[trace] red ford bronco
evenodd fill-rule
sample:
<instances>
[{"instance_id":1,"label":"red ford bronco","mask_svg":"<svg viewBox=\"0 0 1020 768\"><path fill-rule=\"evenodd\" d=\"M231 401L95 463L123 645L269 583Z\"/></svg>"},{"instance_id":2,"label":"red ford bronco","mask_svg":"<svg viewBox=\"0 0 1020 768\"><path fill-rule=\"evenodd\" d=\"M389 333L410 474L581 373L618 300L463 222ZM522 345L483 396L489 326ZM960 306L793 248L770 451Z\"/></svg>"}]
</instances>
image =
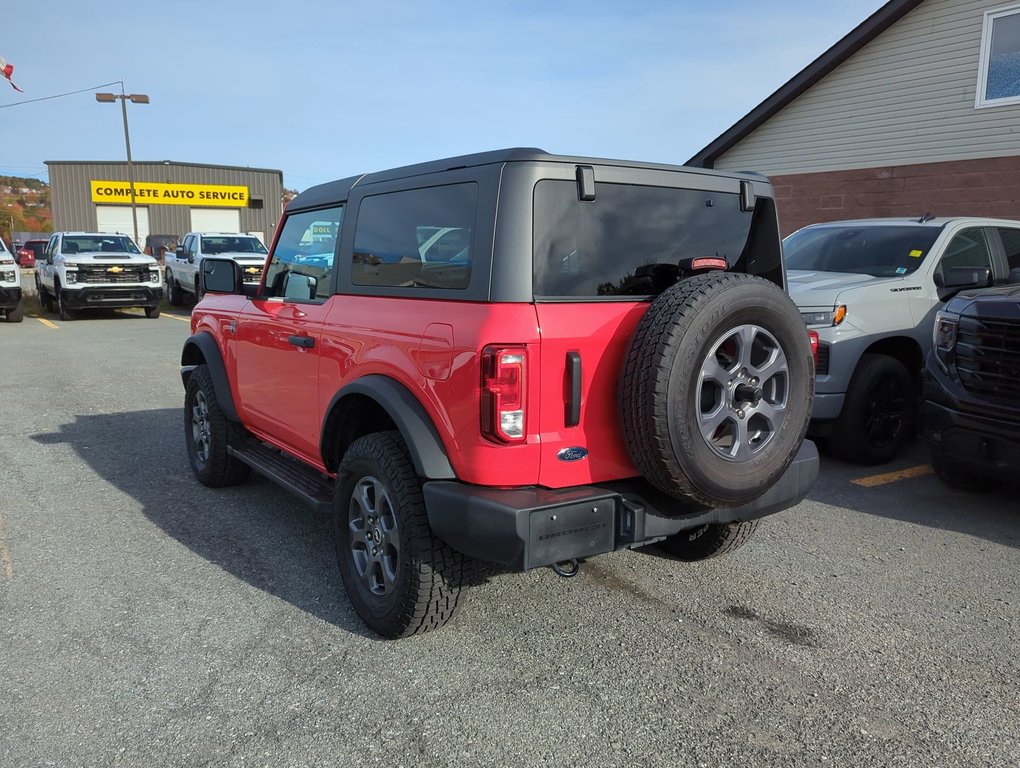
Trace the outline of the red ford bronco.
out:
<instances>
[{"instance_id":1,"label":"red ford bronco","mask_svg":"<svg viewBox=\"0 0 1020 768\"><path fill-rule=\"evenodd\" d=\"M773 192L765 177L641 163L556 156L534 149L513 149L460 157L354 177L309 189L287 205L259 285L246 285L234 260L207 257L201 266L205 297L195 310L182 357L185 435L191 465L198 480L211 487L237 485L254 469L332 515L339 571L354 608L369 627L384 637L402 637L441 626L453 616L472 558L523 570L551 564L562 576L576 572L579 560L612 550L655 543L682 560L697 560L730 551L746 541L760 518L800 502L818 475L818 454L804 436L811 410L814 364L804 320L784 291L785 275Z\"/></svg>"}]
</instances>

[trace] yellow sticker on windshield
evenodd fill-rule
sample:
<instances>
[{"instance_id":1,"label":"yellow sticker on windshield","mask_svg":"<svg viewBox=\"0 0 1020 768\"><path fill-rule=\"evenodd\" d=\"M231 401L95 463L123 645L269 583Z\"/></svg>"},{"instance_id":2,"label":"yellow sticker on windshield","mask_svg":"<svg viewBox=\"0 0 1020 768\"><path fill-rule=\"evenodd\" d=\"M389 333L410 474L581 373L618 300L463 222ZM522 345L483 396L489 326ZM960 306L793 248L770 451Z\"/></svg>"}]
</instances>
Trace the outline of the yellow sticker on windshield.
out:
<instances>
[{"instance_id":1,"label":"yellow sticker on windshield","mask_svg":"<svg viewBox=\"0 0 1020 768\"><path fill-rule=\"evenodd\" d=\"M914 249L909 252L909 256L913 258L918 258L922 256L923 252L924 251L920 250Z\"/></svg>"}]
</instances>

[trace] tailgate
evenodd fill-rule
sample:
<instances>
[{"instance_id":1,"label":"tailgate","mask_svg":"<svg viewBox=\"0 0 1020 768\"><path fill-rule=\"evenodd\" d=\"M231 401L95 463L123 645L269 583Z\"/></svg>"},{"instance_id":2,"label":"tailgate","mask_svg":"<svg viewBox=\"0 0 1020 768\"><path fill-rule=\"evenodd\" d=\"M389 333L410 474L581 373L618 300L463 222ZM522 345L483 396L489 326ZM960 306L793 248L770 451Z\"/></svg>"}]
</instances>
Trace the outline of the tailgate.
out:
<instances>
[{"instance_id":1,"label":"tailgate","mask_svg":"<svg viewBox=\"0 0 1020 768\"><path fill-rule=\"evenodd\" d=\"M631 477L638 474L628 456L623 442L618 406L618 393L624 356L637 323L649 306L646 302L615 302L571 303L540 303L536 305L540 331L540 387L539 430L541 434L540 485L555 488ZM573 424L572 409L578 416Z\"/></svg>"}]
</instances>

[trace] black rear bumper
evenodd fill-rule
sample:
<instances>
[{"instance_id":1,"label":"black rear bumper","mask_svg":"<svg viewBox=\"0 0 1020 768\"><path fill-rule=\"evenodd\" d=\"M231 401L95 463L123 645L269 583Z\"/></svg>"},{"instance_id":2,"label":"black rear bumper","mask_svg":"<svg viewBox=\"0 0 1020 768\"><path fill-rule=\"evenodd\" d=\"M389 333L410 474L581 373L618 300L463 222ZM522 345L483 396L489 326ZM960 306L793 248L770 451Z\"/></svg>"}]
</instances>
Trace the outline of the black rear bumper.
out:
<instances>
[{"instance_id":1,"label":"black rear bumper","mask_svg":"<svg viewBox=\"0 0 1020 768\"><path fill-rule=\"evenodd\" d=\"M6 311L16 309L20 303L22 298L22 291L21 287L7 287L5 288L0 288L0 310Z\"/></svg>"},{"instance_id":2,"label":"black rear bumper","mask_svg":"<svg viewBox=\"0 0 1020 768\"><path fill-rule=\"evenodd\" d=\"M556 490L539 488L495 489L468 485L453 481L432 481L424 484L423 489L430 524L434 533L456 549L472 557L523 570L653 542L680 531L708 523L724 523L757 519L786 509L802 501L815 482L820 467L817 450L813 442L805 441L793 463L777 484L757 500L737 508L713 508L685 506L640 480Z\"/></svg>"},{"instance_id":3,"label":"black rear bumper","mask_svg":"<svg viewBox=\"0 0 1020 768\"><path fill-rule=\"evenodd\" d=\"M163 297L163 287L127 286L120 285L107 287L89 287L78 289L61 288L61 300L67 308L74 310L96 308L151 307L159 305Z\"/></svg>"}]
</instances>

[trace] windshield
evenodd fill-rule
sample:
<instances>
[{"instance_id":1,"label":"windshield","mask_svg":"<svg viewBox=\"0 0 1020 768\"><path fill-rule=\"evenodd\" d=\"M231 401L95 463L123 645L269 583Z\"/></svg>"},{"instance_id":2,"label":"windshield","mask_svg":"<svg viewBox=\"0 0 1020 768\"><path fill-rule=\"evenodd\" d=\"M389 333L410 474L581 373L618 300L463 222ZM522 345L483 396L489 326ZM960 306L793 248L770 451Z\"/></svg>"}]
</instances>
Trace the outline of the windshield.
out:
<instances>
[{"instance_id":1,"label":"windshield","mask_svg":"<svg viewBox=\"0 0 1020 768\"><path fill-rule=\"evenodd\" d=\"M129 237L122 235L75 235L62 237L61 249L64 254L79 253L112 252L139 254L139 250Z\"/></svg>"},{"instance_id":2,"label":"windshield","mask_svg":"<svg viewBox=\"0 0 1020 768\"><path fill-rule=\"evenodd\" d=\"M268 251L257 238L248 236L202 236L202 252L206 255L212 255L226 253L248 253L264 255Z\"/></svg>"},{"instance_id":3,"label":"windshield","mask_svg":"<svg viewBox=\"0 0 1020 768\"><path fill-rule=\"evenodd\" d=\"M798 231L784 240L784 252L787 269L863 274L879 277L893 277L911 274L922 264L926 255L941 232L943 227L907 225L881 226L831 226L809 227Z\"/></svg>"}]
</instances>

